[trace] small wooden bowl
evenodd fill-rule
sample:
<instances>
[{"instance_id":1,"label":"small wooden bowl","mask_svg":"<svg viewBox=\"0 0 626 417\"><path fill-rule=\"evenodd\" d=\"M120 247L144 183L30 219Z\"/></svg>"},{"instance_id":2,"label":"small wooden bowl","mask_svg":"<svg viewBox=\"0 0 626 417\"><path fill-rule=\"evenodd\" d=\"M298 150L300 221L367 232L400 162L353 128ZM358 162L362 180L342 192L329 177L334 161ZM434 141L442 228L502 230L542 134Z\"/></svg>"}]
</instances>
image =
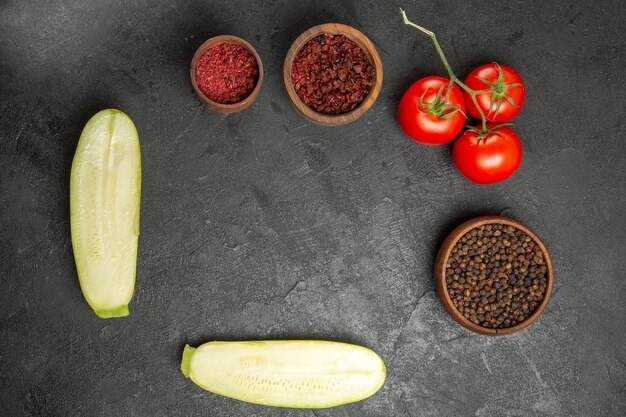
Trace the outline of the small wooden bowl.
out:
<instances>
[{"instance_id":1,"label":"small wooden bowl","mask_svg":"<svg viewBox=\"0 0 626 417\"><path fill-rule=\"evenodd\" d=\"M301 34L291 46L286 56L283 69L283 80L288 95L296 110L305 118L315 123L332 126L347 124L361 117L375 102L380 92L383 78L383 70L381 60L372 42L361 32L347 25L335 23L329 23L313 27ZM358 107L349 112L337 115L328 115L317 112L303 102L297 94L291 80L292 63L298 51L310 40L323 33L342 34L357 44L365 53L369 61L375 68L375 79L369 93Z\"/></svg>"},{"instance_id":2,"label":"small wooden bowl","mask_svg":"<svg viewBox=\"0 0 626 417\"><path fill-rule=\"evenodd\" d=\"M260 57L254 48L246 41L238 37L229 35L223 35L210 38L199 47L192 58L190 70L191 81L194 89L199 98L208 108L214 111L224 113L232 113L242 111L252 104L259 94L262 85L264 74L263 66ZM242 46L248 50L254 57L258 65L259 73L257 83L254 89L246 98L239 102L231 104L226 104L218 103L210 99L199 89L196 81L195 70L198 61L208 49L219 44L233 44Z\"/></svg>"},{"instance_id":3,"label":"small wooden bowl","mask_svg":"<svg viewBox=\"0 0 626 417\"><path fill-rule=\"evenodd\" d=\"M545 309L551 296L554 282L554 274L552 261L545 246L535 233L522 224L514 220L499 216L483 216L466 221L455 229L449 234L440 248L436 259L434 275L436 291L445 309L452 317L456 321L464 327L477 333L491 336L512 334L526 328L538 319ZM477 325L464 317L454 305L448 293L445 278L447 260L454 246L463 235L475 228L487 224L501 224L515 227L528 235L540 248L543 254L547 268L547 288L543 299L535 311L524 321L508 328L498 329L487 328Z\"/></svg>"}]
</instances>

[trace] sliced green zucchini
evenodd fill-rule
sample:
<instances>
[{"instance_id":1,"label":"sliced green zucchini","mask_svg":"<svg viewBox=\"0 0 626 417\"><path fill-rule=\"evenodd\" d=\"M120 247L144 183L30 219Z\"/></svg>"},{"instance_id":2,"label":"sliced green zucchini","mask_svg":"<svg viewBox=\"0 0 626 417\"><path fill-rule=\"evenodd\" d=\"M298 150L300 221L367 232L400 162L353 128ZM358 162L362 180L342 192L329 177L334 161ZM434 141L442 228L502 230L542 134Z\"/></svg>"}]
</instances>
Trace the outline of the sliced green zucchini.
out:
<instances>
[{"instance_id":1,"label":"sliced green zucchini","mask_svg":"<svg viewBox=\"0 0 626 417\"><path fill-rule=\"evenodd\" d=\"M197 348L186 346L183 353L181 371L201 387L213 393L239 400L263 405L298 408L328 408L365 399L378 391L385 381L386 369L382 359L372 350L356 345L325 341L298 340L289 341L209 342Z\"/></svg>"},{"instance_id":2,"label":"sliced green zucchini","mask_svg":"<svg viewBox=\"0 0 626 417\"><path fill-rule=\"evenodd\" d=\"M82 132L72 164L70 183L70 218L72 243L81 289L88 303L98 316L105 318L126 316L129 312L128 305L133 293L135 281L139 223L141 176L141 161L138 135L132 120L119 110L102 110L90 119Z\"/></svg>"}]
</instances>

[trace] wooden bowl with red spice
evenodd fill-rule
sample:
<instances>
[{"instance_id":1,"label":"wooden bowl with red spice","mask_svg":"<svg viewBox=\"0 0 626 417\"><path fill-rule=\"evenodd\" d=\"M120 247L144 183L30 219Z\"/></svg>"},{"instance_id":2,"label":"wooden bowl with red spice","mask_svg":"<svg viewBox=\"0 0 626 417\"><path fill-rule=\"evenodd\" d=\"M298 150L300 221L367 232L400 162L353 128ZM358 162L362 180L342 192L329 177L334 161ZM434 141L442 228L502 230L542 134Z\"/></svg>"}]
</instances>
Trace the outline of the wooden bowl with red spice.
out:
<instances>
[{"instance_id":1,"label":"wooden bowl with red spice","mask_svg":"<svg viewBox=\"0 0 626 417\"><path fill-rule=\"evenodd\" d=\"M329 23L313 27L301 34L293 43L286 56L283 69L283 80L288 95L296 110L305 118L316 123L330 126L347 124L361 117L375 102L380 92L383 78L383 70L380 58L372 42L361 32L349 26L336 23Z\"/></svg>"},{"instance_id":2,"label":"wooden bowl with red spice","mask_svg":"<svg viewBox=\"0 0 626 417\"><path fill-rule=\"evenodd\" d=\"M447 236L437 255L434 274L436 291L444 308L460 325L479 334L493 336L512 334L524 329L536 321L545 309L551 296L554 283L554 273L551 259L546 247L536 234L520 222L500 216L482 216L467 221L456 228Z\"/></svg>"},{"instance_id":3,"label":"wooden bowl with red spice","mask_svg":"<svg viewBox=\"0 0 626 417\"><path fill-rule=\"evenodd\" d=\"M256 50L246 41L238 37L229 35L224 35L211 38L206 41L198 48L191 61L190 74L193 87L200 100L211 110L223 113L232 113L242 111L251 105L257 97L262 85L264 74L262 62Z\"/></svg>"}]
</instances>

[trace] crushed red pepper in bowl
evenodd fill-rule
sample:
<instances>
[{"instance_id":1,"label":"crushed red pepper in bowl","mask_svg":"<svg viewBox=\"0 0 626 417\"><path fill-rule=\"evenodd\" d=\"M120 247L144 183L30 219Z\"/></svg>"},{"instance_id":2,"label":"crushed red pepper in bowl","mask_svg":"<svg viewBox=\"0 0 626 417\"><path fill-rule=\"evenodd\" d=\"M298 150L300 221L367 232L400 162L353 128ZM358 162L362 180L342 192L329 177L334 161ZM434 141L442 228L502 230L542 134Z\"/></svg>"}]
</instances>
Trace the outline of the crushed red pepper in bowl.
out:
<instances>
[{"instance_id":1,"label":"crushed red pepper in bowl","mask_svg":"<svg viewBox=\"0 0 626 417\"><path fill-rule=\"evenodd\" d=\"M220 104L232 104L240 102L249 96L257 84L259 77L259 66L254 56L244 47L240 45L227 43L222 43L211 47L199 58L195 68L195 77L198 88L208 99Z\"/></svg>"},{"instance_id":2,"label":"crushed red pepper in bowl","mask_svg":"<svg viewBox=\"0 0 626 417\"><path fill-rule=\"evenodd\" d=\"M299 98L308 106L319 113L333 115L347 113L358 107L365 99L371 90L375 74L374 66L370 62L362 48L346 36L324 33L308 41L296 54L292 64L291 73L291 82Z\"/></svg>"}]
</instances>

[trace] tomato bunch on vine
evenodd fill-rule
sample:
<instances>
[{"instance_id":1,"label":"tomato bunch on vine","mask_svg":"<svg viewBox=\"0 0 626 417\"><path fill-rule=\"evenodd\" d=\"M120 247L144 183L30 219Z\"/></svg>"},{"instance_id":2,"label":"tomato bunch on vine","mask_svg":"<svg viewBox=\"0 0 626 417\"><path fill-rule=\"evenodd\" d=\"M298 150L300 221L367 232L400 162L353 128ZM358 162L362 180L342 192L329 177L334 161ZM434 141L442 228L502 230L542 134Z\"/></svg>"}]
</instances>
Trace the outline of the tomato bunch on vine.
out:
<instances>
[{"instance_id":1,"label":"tomato bunch on vine","mask_svg":"<svg viewBox=\"0 0 626 417\"><path fill-rule=\"evenodd\" d=\"M495 63L486 64L475 69L462 81L453 72L434 33L410 21L402 9L401 14L404 23L422 32L431 39L449 77L431 76L420 79L411 86L401 99L398 109L398 117L401 128L410 138L419 143L430 145L439 145L447 143L456 138L452 152L453 161L459 171L471 181L482 184L499 182L511 176L521 164L522 156L522 147L520 139L510 127L509 122L518 115L524 104L526 91L525 84L520 75L512 68ZM477 125L465 125L468 115L480 121Z\"/></svg>"}]
</instances>

